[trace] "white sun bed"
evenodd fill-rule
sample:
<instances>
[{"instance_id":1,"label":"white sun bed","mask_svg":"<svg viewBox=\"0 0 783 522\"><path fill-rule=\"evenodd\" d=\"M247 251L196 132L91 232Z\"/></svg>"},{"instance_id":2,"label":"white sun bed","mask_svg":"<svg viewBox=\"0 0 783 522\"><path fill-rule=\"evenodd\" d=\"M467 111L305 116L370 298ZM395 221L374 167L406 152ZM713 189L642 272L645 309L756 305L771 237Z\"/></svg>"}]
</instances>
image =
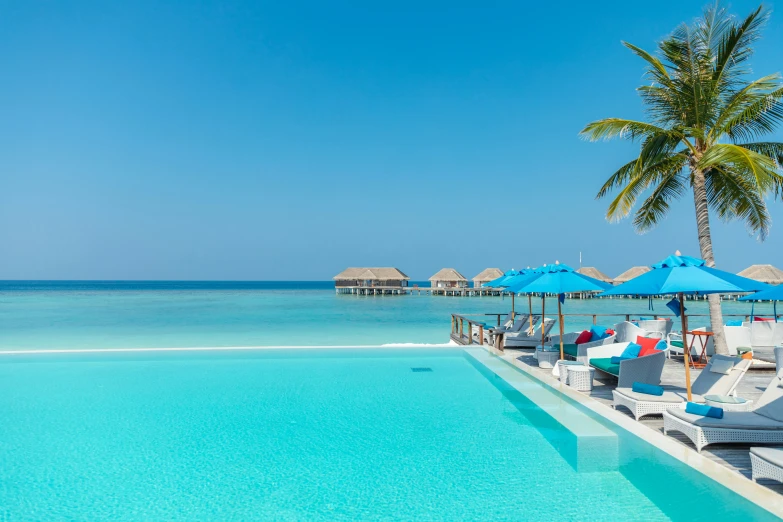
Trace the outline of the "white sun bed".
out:
<instances>
[{"instance_id":1,"label":"white sun bed","mask_svg":"<svg viewBox=\"0 0 783 522\"><path fill-rule=\"evenodd\" d=\"M750 456L752 468L752 480L755 481L761 478L766 478L775 480L779 482L783 482L783 448L757 447L750 448Z\"/></svg>"},{"instance_id":2,"label":"white sun bed","mask_svg":"<svg viewBox=\"0 0 783 522\"><path fill-rule=\"evenodd\" d=\"M543 330L543 336L546 341L549 341L548 335L555 323L555 320L550 318L545 318L533 331L531 334L527 334L524 330L517 335L511 336L505 336L503 342L505 348L534 348L542 343L542 328Z\"/></svg>"},{"instance_id":3,"label":"white sun bed","mask_svg":"<svg viewBox=\"0 0 783 522\"><path fill-rule=\"evenodd\" d=\"M751 365L750 360L720 355L715 355L710 360L707 365L692 384L692 402L705 403L704 395L734 395L737 386ZM662 414L669 408L683 405L687 400L687 393L685 389L666 390L662 396L656 396L634 392L631 387L617 387L613 392L613 405L615 409L620 406L629 409L637 420L646 415ZM714 361L726 360L735 364L728 374L717 373L710 371Z\"/></svg>"},{"instance_id":4,"label":"white sun bed","mask_svg":"<svg viewBox=\"0 0 783 522\"><path fill-rule=\"evenodd\" d=\"M778 366L778 372L774 377L758 402L757 408L748 412L736 412L726 411L721 419L690 414L680 407L669 409L663 413L664 425L664 433L671 431L678 431L690 438L699 452L707 445L717 443L738 443L783 444L783 380L781 376L781 364L783 357L783 348L775 348L775 356Z\"/></svg>"}]
</instances>

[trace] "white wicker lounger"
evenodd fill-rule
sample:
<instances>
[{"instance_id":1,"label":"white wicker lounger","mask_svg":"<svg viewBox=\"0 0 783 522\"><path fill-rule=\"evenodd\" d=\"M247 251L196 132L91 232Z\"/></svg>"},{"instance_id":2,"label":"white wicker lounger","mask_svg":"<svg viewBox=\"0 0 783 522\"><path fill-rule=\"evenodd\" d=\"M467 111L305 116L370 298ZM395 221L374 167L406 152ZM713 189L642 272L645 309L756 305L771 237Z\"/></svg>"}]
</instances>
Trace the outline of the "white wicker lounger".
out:
<instances>
[{"instance_id":1,"label":"white wicker lounger","mask_svg":"<svg viewBox=\"0 0 783 522\"><path fill-rule=\"evenodd\" d=\"M778 374L774 377L758 402L757 408L749 412L725 412L722 419L718 419L690 414L679 408L670 409L663 413L664 425L664 433L671 431L678 431L690 438L699 453L704 446L715 443L740 443L783 444L783 386L780 369ZM775 348L775 356L779 370L783 359L783 348Z\"/></svg>"},{"instance_id":2,"label":"white wicker lounger","mask_svg":"<svg viewBox=\"0 0 783 522\"><path fill-rule=\"evenodd\" d=\"M750 454L752 469L752 481L762 478L767 478L775 480L779 482L783 482L783 448L754 447L750 449Z\"/></svg>"},{"instance_id":3,"label":"white wicker lounger","mask_svg":"<svg viewBox=\"0 0 783 522\"><path fill-rule=\"evenodd\" d=\"M705 403L704 396L712 394L717 395L734 395L737 386L751 364L750 360L742 359L721 355L714 355L692 385L692 402L699 403ZM667 409L678 406L683 406L687 400L687 394L685 389L666 390L662 396L657 396L633 392L632 388L624 387L617 387L613 392L613 408L623 406L631 411L637 421L645 415L663 414ZM711 372L712 362L723 359L728 360L735 364L729 374L723 374Z\"/></svg>"}]
</instances>

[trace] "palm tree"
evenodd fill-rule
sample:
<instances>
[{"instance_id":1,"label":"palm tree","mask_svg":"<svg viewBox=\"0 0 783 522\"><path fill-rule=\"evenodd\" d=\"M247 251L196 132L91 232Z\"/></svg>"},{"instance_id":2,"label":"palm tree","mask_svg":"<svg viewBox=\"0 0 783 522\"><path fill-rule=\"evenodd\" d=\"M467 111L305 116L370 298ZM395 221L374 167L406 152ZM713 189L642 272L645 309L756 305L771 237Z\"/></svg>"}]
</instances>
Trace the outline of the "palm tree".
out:
<instances>
[{"instance_id":1,"label":"palm tree","mask_svg":"<svg viewBox=\"0 0 783 522\"><path fill-rule=\"evenodd\" d=\"M761 137L772 132L783 119L783 85L780 74L766 76L754 81L747 81L748 61L769 14L760 7L743 20L736 19L718 4L705 9L703 16L690 25L684 24L658 45L658 53L654 55L628 43L622 43L646 62L646 74L649 84L638 88L649 122L610 118L589 123L580 134L591 141L620 137L640 142L640 155L623 166L609 178L598 193L597 198L603 198L615 189L619 191L608 206L607 219L613 221L629 216L641 195L647 196L634 213L633 226L643 234L664 219L672 202L691 191L693 196L701 255L709 267L715 265L710 229L710 211L724 221L742 220L750 233L764 241L772 224L764 198L783 196L783 177L779 172L783 159L783 143L763 141ZM709 296L709 307L716 352L727 353L719 296Z\"/></svg>"}]
</instances>

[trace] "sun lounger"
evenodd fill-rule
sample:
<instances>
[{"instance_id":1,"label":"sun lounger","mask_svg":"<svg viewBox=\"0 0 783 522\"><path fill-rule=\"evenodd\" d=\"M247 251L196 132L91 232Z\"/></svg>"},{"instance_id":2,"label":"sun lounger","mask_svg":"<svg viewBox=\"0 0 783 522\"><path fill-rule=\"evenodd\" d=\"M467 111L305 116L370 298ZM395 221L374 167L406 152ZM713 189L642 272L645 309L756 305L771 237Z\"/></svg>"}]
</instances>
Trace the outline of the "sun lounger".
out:
<instances>
[{"instance_id":1,"label":"sun lounger","mask_svg":"<svg viewBox=\"0 0 783 522\"><path fill-rule=\"evenodd\" d=\"M750 449L750 456L752 468L752 480L755 481L761 478L766 478L775 480L779 482L783 482L783 448L754 447Z\"/></svg>"},{"instance_id":2,"label":"sun lounger","mask_svg":"<svg viewBox=\"0 0 783 522\"><path fill-rule=\"evenodd\" d=\"M545 318L542 323L537 326L530 335L525 332L519 332L517 335L505 336L504 341L504 347L509 348L534 348L542 343L542 328L543 330L543 336L547 343L550 341L548 335L555 323L555 320L550 318Z\"/></svg>"},{"instance_id":3,"label":"sun lounger","mask_svg":"<svg viewBox=\"0 0 783 522\"><path fill-rule=\"evenodd\" d=\"M710 360L707 365L692 384L692 402L704 403L704 395L732 395L740 381L751 365L751 360L741 359L720 355L715 355ZM667 409L683 405L687 400L687 394L685 389L666 390L662 396L656 396L634 392L631 387L617 387L613 392L613 405L615 409L620 406L628 408L637 420L646 415L663 414ZM726 360L734 364L732 370L727 374L711 372L713 361Z\"/></svg>"},{"instance_id":4,"label":"sun lounger","mask_svg":"<svg viewBox=\"0 0 783 522\"><path fill-rule=\"evenodd\" d=\"M694 444L699 452L707 445L717 443L738 443L783 444L783 380L781 376L781 364L783 357L783 348L775 348L775 356L779 371L773 378L752 412L736 412L726 411L721 419L691 414L680 408L672 408L663 413L664 423L664 432L677 431L686 435Z\"/></svg>"},{"instance_id":5,"label":"sun lounger","mask_svg":"<svg viewBox=\"0 0 783 522\"><path fill-rule=\"evenodd\" d=\"M611 363L611 357L619 357L630 343L624 342L590 348L587 351L587 360L586 364L602 372L618 378L618 387L631 388L634 382L659 385L665 361L665 352L661 351L648 355L631 359L626 359L618 363Z\"/></svg>"},{"instance_id":6,"label":"sun lounger","mask_svg":"<svg viewBox=\"0 0 783 522\"><path fill-rule=\"evenodd\" d=\"M652 320L639 320L638 325L640 328L648 332L647 337L658 337L662 339L665 339L671 331L673 326L673 321L670 319L654 319Z\"/></svg>"},{"instance_id":7,"label":"sun lounger","mask_svg":"<svg viewBox=\"0 0 783 522\"><path fill-rule=\"evenodd\" d=\"M671 332L666 338L669 357L673 354L676 355L684 355L684 347L681 333ZM690 334L686 335L687 341L687 345L691 347L691 353L690 355L692 359L697 359L700 357L702 349L701 343L698 339L694 342L694 335ZM705 347L705 354L709 356L714 353L713 337L709 337L706 342ZM702 327L691 330L694 331L706 331L706 327Z\"/></svg>"},{"instance_id":8,"label":"sun lounger","mask_svg":"<svg viewBox=\"0 0 783 522\"><path fill-rule=\"evenodd\" d=\"M612 335L606 338L580 344L574 344L581 332L572 332L563 335L563 347L564 355L587 365L587 349L594 347L616 343L616 336ZM556 335L551 338L552 347L559 350L560 336Z\"/></svg>"}]
</instances>

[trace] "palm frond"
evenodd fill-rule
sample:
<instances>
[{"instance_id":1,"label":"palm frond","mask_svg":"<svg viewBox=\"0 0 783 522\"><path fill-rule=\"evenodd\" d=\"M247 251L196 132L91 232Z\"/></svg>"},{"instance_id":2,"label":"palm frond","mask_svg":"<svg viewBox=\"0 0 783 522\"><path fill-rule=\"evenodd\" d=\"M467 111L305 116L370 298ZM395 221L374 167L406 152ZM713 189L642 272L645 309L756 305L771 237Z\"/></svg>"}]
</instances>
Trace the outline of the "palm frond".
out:
<instances>
[{"instance_id":1,"label":"palm frond","mask_svg":"<svg viewBox=\"0 0 783 522\"><path fill-rule=\"evenodd\" d=\"M725 171L739 171L749 173L755 180L755 184L762 193L776 188L776 162L770 157L734 144L716 144L708 149L696 165L699 170L706 172L712 169L721 169Z\"/></svg>"},{"instance_id":2,"label":"palm frond","mask_svg":"<svg viewBox=\"0 0 783 522\"><path fill-rule=\"evenodd\" d=\"M763 194L755 184L751 173L722 168L715 168L705 173L706 188L709 206L716 212L719 218L726 222L734 220L742 220L750 233L757 236L762 241L767 237L771 223L771 218L763 198Z\"/></svg>"},{"instance_id":3,"label":"palm frond","mask_svg":"<svg viewBox=\"0 0 783 522\"><path fill-rule=\"evenodd\" d=\"M620 118L609 118L589 123L580 133L581 136L591 141L606 140L612 139L617 137L626 138L633 140L658 134L669 134L669 130L648 123Z\"/></svg>"},{"instance_id":4,"label":"palm frond","mask_svg":"<svg viewBox=\"0 0 783 522\"><path fill-rule=\"evenodd\" d=\"M635 229L640 233L644 233L655 227L666 215L670 207L671 201L679 198L685 191L685 186L681 178L679 171L671 171L666 174L653 191L636 212L633 223Z\"/></svg>"},{"instance_id":5,"label":"palm frond","mask_svg":"<svg viewBox=\"0 0 783 522\"><path fill-rule=\"evenodd\" d=\"M752 43L759 39L761 29L769 17L769 13L764 11L763 6L759 6L756 10L749 15L742 23L738 24L731 23L722 34L715 50L715 64L713 78L715 84L720 86L731 85L736 78L748 72L740 66L752 56L753 52Z\"/></svg>"}]
</instances>

